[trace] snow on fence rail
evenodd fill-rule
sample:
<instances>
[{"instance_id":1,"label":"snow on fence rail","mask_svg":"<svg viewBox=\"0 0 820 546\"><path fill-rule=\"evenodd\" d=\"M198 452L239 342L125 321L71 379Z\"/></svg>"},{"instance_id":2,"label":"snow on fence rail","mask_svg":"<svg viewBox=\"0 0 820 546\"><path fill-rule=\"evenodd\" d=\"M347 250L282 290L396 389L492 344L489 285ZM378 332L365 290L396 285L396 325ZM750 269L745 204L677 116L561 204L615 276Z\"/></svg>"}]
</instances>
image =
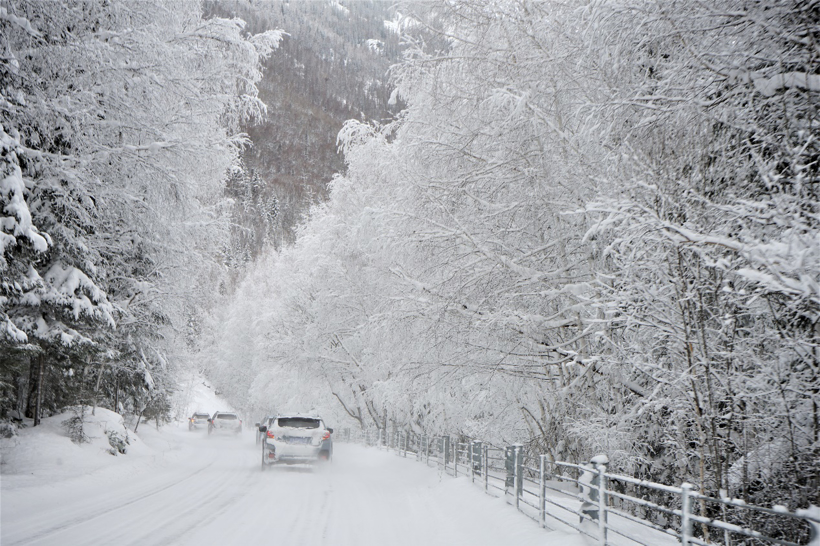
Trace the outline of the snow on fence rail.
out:
<instances>
[{"instance_id":1,"label":"snow on fence rail","mask_svg":"<svg viewBox=\"0 0 820 546\"><path fill-rule=\"evenodd\" d=\"M338 434L340 441L358 442L394 451L401 456L414 458L428 465L433 464L455 477L467 476L489 494L506 498L508 503L546 528L560 524L566 525L593 539L601 546L657 546L680 544L684 546L756 546L761 545L802 546L820 546L820 507L791 511L782 505L769 508L750 505L739 499L717 498L701 494L692 485L670 486L607 472L608 457L601 455L594 457L588 465L549 460L546 455L526 456L522 444L498 448L479 441L458 442L449 436L429 436L403 432L388 434L372 429L356 432L345 429Z\"/></svg>"}]
</instances>

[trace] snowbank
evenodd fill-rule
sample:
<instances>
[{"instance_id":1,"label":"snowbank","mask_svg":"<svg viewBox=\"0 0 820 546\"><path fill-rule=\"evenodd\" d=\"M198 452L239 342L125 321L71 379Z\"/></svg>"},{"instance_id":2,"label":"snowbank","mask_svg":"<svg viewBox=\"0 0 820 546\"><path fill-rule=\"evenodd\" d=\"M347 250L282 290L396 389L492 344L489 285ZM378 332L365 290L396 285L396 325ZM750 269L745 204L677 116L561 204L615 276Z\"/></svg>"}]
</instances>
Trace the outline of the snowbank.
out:
<instances>
[{"instance_id":1,"label":"snowbank","mask_svg":"<svg viewBox=\"0 0 820 546\"><path fill-rule=\"evenodd\" d=\"M152 450L145 445L137 434L126 429L122 416L109 410L97 407L92 416L92 407L85 406L82 411L71 411L42 419L40 426L32 427L30 420L25 427L20 427L16 436L0 439L0 473L4 476L25 476L27 483L69 478L87 474L109 466L123 465L123 459L149 456ZM77 419L82 419L82 436L77 425ZM77 441L72 441L72 434Z\"/></svg>"}]
</instances>

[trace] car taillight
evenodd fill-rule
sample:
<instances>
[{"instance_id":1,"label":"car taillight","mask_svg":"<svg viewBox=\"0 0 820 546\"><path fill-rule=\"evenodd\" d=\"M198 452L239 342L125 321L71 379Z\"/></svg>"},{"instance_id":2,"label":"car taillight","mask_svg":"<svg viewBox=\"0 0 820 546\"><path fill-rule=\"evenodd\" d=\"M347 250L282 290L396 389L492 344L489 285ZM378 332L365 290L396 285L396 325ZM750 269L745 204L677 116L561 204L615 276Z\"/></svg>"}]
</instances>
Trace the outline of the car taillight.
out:
<instances>
[{"instance_id":1,"label":"car taillight","mask_svg":"<svg viewBox=\"0 0 820 546\"><path fill-rule=\"evenodd\" d=\"M274 435L271 431L267 431L267 437L273 439L274 439L275 436Z\"/></svg>"},{"instance_id":2,"label":"car taillight","mask_svg":"<svg viewBox=\"0 0 820 546\"><path fill-rule=\"evenodd\" d=\"M330 438L330 433L329 431L325 431L325 433L322 437L322 440L326 440Z\"/></svg>"}]
</instances>

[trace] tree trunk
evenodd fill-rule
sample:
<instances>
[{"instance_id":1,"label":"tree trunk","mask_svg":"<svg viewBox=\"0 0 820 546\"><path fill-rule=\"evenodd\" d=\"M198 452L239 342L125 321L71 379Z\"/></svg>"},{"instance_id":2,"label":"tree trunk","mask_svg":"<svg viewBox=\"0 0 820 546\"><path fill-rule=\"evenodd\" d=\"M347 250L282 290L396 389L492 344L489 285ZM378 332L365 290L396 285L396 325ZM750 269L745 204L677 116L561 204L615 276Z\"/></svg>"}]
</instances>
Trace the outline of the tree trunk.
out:
<instances>
[{"instance_id":1,"label":"tree trunk","mask_svg":"<svg viewBox=\"0 0 820 546\"><path fill-rule=\"evenodd\" d=\"M20 416L25 415L27 411L27 407L26 403L28 402L27 395L29 385L23 373L19 373L15 375L14 384L15 385L14 410L18 412Z\"/></svg>"},{"instance_id":2,"label":"tree trunk","mask_svg":"<svg viewBox=\"0 0 820 546\"><path fill-rule=\"evenodd\" d=\"M104 369L104 364L101 364L99 370L94 392L94 399L92 411L91 415L95 415L96 408L98 403L98 395L101 383L101 381Z\"/></svg>"},{"instance_id":3,"label":"tree trunk","mask_svg":"<svg viewBox=\"0 0 820 546\"><path fill-rule=\"evenodd\" d=\"M42 402L42 390L44 377L45 359L45 355L38 355L37 360L37 364L38 368L36 380L36 393L34 413L34 421L33 426L38 426L40 423L40 418Z\"/></svg>"},{"instance_id":4,"label":"tree trunk","mask_svg":"<svg viewBox=\"0 0 820 546\"><path fill-rule=\"evenodd\" d=\"M30 364L29 369L29 374L27 384L27 393L24 410L25 417L30 418L34 418L34 410L36 397L37 379L37 368L38 362L36 358L30 357L29 360Z\"/></svg>"}]
</instances>

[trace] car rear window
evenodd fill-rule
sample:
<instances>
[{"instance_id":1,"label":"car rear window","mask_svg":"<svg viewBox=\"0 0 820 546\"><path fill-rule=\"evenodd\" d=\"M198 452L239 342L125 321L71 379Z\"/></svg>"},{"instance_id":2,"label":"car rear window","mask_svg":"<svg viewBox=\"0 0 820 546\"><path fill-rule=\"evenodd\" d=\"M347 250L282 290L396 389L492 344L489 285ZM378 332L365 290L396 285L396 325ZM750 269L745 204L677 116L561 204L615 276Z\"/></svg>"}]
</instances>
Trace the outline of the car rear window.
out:
<instances>
[{"instance_id":1,"label":"car rear window","mask_svg":"<svg viewBox=\"0 0 820 546\"><path fill-rule=\"evenodd\" d=\"M237 416L234 414L218 414L217 417L218 419L231 420L236 420Z\"/></svg>"},{"instance_id":2,"label":"car rear window","mask_svg":"<svg viewBox=\"0 0 820 546\"><path fill-rule=\"evenodd\" d=\"M304 428L308 429L319 428L320 424L320 419L304 418L278 418L278 426L285 428Z\"/></svg>"},{"instance_id":3,"label":"car rear window","mask_svg":"<svg viewBox=\"0 0 820 546\"><path fill-rule=\"evenodd\" d=\"M194 418L197 419L208 419L210 416L207 414L194 414Z\"/></svg>"}]
</instances>

